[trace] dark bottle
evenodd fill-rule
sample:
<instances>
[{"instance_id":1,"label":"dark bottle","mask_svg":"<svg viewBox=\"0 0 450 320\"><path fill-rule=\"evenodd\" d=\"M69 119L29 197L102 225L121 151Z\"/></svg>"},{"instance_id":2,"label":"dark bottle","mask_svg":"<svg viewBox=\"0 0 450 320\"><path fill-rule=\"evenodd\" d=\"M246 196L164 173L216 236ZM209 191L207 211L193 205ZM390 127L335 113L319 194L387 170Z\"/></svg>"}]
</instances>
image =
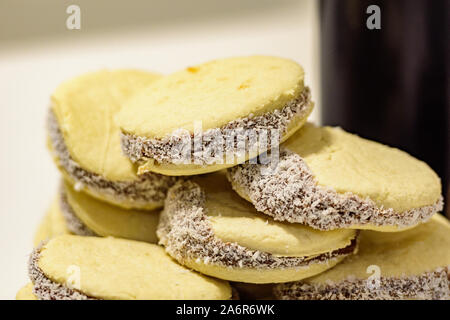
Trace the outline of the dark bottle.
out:
<instances>
[{"instance_id":1,"label":"dark bottle","mask_svg":"<svg viewBox=\"0 0 450 320\"><path fill-rule=\"evenodd\" d=\"M327 125L338 125L365 138L372 139L404 150L429 164L442 179L445 200L450 202L450 160L449 156L450 146L449 42L449 23L450 1L442 0L320 0L321 36L322 122ZM380 29L373 28L373 24L368 28L366 20L373 16L374 11L367 12L367 8L372 5L377 5L380 9ZM446 203L446 215L450 217L450 206Z\"/></svg>"}]
</instances>

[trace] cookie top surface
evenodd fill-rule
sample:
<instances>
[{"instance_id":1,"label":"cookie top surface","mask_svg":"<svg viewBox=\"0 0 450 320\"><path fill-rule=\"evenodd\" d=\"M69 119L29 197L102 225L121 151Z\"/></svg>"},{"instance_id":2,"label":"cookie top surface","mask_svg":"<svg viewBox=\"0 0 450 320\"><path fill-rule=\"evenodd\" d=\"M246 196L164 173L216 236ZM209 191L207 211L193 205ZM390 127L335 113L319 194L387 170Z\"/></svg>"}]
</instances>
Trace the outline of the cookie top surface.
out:
<instances>
[{"instance_id":1,"label":"cookie top surface","mask_svg":"<svg viewBox=\"0 0 450 320\"><path fill-rule=\"evenodd\" d=\"M244 200L233 191L224 174L221 172L194 178L193 181L199 184L206 194L206 213L216 236L225 242L235 242L250 249L262 251L281 256L299 257L312 256L337 250L348 246L356 236L356 230L342 229L330 231L319 231L303 225L275 221L271 218L257 212L255 208L248 202Z\"/></svg>"},{"instance_id":2,"label":"cookie top surface","mask_svg":"<svg viewBox=\"0 0 450 320\"><path fill-rule=\"evenodd\" d=\"M42 247L37 265L49 279L58 283L65 284L73 274L67 272L68 268L79 267L80 283L80 291L87 296L104 299L136 299L140 300L157 299L231 299L231 288L227 282L209 278L186 268L178 264L167 255L162 247L149 243L111 238L85 237L66 235L55 238Z\"/></svg>"},{"instance_id":3,"label":"cookie top surface","mask_svg":"<svg viewBox=\"0 0 450 320\"><path fill-rule=\"evenodd\" d=\"M37 298L32 292L33 288L33 284L31 283L29 283L23 287L17 292L16 296L16 300L37 300Z\"/></svg>"},{"instance_id":4,"label":"cookie top surface","mask_svg":"<svg viewBox=\"0 0 450 320\"><path fill-rule=\"evenodd\" d=\"M368 197L378 205L393 209L399 212L411 209L434 204L441 198L441 185L439 177L427 164L414 158L403 151L383 145L373 141L367 140L346 132L340 128L326 127L320 127L308 123L285 142L284 147L298 154L304 159L319 185L333 188L338 193L350 192L364 198Z\"/></svg>"},{"instance_id":5,"label":"cookie top surface","mask_svg":"<svg viewBox=\"0 0 450 320\"><path fill-rule=\"evenodd\" d=\"M148 242L157 243L156 230L159 218L159 210L149 211L133 209L124 209L96 199L82 192L76 192L69 183L64 182L64 190L67 201L75 214L87 227L98 235L103 236L110 236Z\"/></svg>"},{"instance_id":6,"label":"cookie top surface","mask_svg":"<svg viewBox=\"0 0 450 320\"><path fill-rule=\"evenodd\" d=\"M128 101L126 106L118 116L118 121L123 131L128 133L151 138L162 138L173 133L176 129L184 129L194 133L194 122L201 121L203 130L214 128L219 128L234 120L248 117L252 114L258 115L279 109L298 96L304 89L304 73L302 67L293 61L277 57L261 56L251 56L216 60L185 69L160 79Z\"/></svg>"},{"instance_id":7,"label":"cookie top surface","mask_svg":"<svg viewBox=\"0 0 450 320\"><path fill-rule=\"evenodd\" d=\"M104 70L82 75L62 83L51 96L52 108L57 120L70 156L84 169L113 181L128 181L136 179L135 171L131 162L122 153L120 142L120 130L115 120L115 116L120 110L125 100L137 91L147 86L160 76L153 73L134 70L123 70L113 71Z\"/></svg>"},{"instance_id":8,"label":"cookie top surface","mask_svg":"<svg viewBox=\"0 0 450 320\"><path fill-rule=\"evenodd\" d=\"M439 268L450 266L450 222L439 214L435 214L429 222L420 225L415 228L402 232L391 233L371 231L361 231L359 251L356 255L349 257L340 264L324 273L309 279L304 282L315 283L324 283L328 281L337 282L350 278L363 279L367 279L372 273L366 273L368 267L374 265L380 267L380 277L418 276L426 272L432 272Z\"/></svg>"},{"instance_id":9,"label":"cookie top surface","mask_svg":"<svg viewBox=\"0 0 450 320\"><path fill-rule=\"evenodd\" d=\"M61 211L59 204L58 197L55 197L52 202L49 208L44 217L41 221L35 234L33 241L34 246L40 245L41 241L45 241L59 235L70 234L70 232L67 227L67 225Z\"/></svg>"}]
</instances>

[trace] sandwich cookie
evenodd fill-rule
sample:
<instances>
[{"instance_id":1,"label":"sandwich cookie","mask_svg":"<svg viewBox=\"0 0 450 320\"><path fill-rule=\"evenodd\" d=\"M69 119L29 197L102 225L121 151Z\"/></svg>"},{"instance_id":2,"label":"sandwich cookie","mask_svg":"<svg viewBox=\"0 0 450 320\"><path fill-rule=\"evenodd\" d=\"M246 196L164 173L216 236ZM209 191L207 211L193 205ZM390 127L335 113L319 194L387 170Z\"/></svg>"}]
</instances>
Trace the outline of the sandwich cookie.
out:
<instances>
[{"instance_id":1,"label":"sandwich cookie","mask_svg":"<svg viewBox=\"0 0 450 320\"><path fill-rule=\"evenodd\" d=\"M35 247L39 245L42 241L47 241L50 239L60 235L71 234L71 232L68 227L65 219L61 212L60 203L60 199L56 196L54 200L53 200L49 209L42 220L35 234L34 238L33 243Z\"/></svg>"},{"instance_id":2,"label":"sandwich cookie","mask_svg":"<svg viewBox=\"0 0 450 320\"><path fill-rule=\"evenodd\" d=\"M174 182L174 178L149 173L138 177L134 166L122 153L120 145L120 130L115 120L116 115L122 107L124 101L137 91L147 86L160 76L152 73L130 70L108 71L104 70L79 76L60 85L52 95L51 106L48 117L49 148L58 167L63 174L78 190L82 190L99 199L127 208L153 209L162 206L166 191Z\"/></svg>"},{"instance_id":3,"label":"sandwich cookie","mask_svg":"<svg viewBox=\"0 0 450 320\"><path fill-rule=\"evenodd\" d=\"M312 276L332 267L356 250L357 240L357 231L348 229L328 231L318 231L303 225L279 222L256 212L252 205L240 198L231 188L221 172L208 175L195 177L191 180L181 181L169 190L164 209L161 214L157 232L159 243L165 246L166 251L181 264L207 275L226 280L249 283L272 283L287 282Z\"/></svg>"},{"instance_id":4,"label":"sandwich cookie","mask_svg":"<svg viewBox=\"0 0 450 320\"><path fill-rule=\"evenodd\" d=\"M33 294L32 289L33 291L33 284L31 283L29 283L23 287L17 292L16 296L16 300L37 300L37 297Z\"/></svg>"},{"instance_id":5,"label":"sandwich cookie","mask_svg":"<svg viewBox=\"0 0 450 320\"><path fill-rule=\"evenodd\" d=\"M33 240L33 245L36 246L42 241L45 241L51 238L52 236L51 226L51 222L49 213L46 213L44 217L40 223L37 230L36 231Z\"/></svg>"},{"instance_id":6,"label":"sandwich cookie","mask_svg":"<svg viewBox=\"0 0 450 320\"><path fill-rule=\"evenodd\" d=\"M359 252L334 268L314 277L298 282L276 285L274 292L279 299L362 299L366 300L381 299L450 299L450 222L442 216L437 213L430 221L412 229L403 232L389 233L383 233L372 231L361 231Z\"/></svg>"},{"instance_id":7,"label":"sandwich cookie","mask_svg":"<svg viewBox=\"0 0 450 320\"><path fill-rule=\"evenodd\" d=\"M310 90L304 84L304 73L302 67L290 60L275 57L261 56L253 56L216 60L180 71L152 83L148 88L133 96L119 114L118 119L122 132L122 145L124 153L134 162L139 164L138 174L150 171L172 176L201 174L215 171L241 163L262 153L286 139L302 126L313 108L313 104L310 100Z\"/></svg>"},{"instance_id":8,"label":"sandwich cookie","mask_svg":"<svg viewBox=\"0 0 450 320\"><path fill-rule=\"evenodd\" d=\"M59 207L68 229L74 234L84 236L96 236L105 237L109 236L153 243L157 243L156 230L159 218L159 210L147 211L135 209L124 209L99 200L84 193L75 191L73 187L68 182L63 182L60 192Z\"/></svg>"},{"instance_id":9,"label":"sandwich cookie","mask_svg":"<svg viewBox=\"0 0 450 320\"><path fill-rule=\"evenodd\" d=\"M319 230L331 230L339 228L367 229L381 231L398 231L413 227L422 222L426 221L443 207L440 179L428 165L397 149L358 137L339 128L327 127L319 127L308 123L281 146L277 164L263 164L257 165L249 163L228 169L228 177L235 191L254 205L258 211L266 214L279 221L305 224Z\"/></svg>"},{"instance_id":10,"label":"sandwich cookie","mask_svg":"<svg viewBox=\"0 0 450 320\"><path fill-rule=\"evenodd\" d=\"M122 239L111 238L83 237L71 235L65 235L50 240L47 244L35 249L31 255L29 265L29 275L33 285L33 293L39 300L88 300L95 299L118 300L154 300L165 299L169 300L182 299L231 299L232 291L228 282L210 278L179 265L165 253L162 247L148 243Z\"/></svg>"}]
</instances>

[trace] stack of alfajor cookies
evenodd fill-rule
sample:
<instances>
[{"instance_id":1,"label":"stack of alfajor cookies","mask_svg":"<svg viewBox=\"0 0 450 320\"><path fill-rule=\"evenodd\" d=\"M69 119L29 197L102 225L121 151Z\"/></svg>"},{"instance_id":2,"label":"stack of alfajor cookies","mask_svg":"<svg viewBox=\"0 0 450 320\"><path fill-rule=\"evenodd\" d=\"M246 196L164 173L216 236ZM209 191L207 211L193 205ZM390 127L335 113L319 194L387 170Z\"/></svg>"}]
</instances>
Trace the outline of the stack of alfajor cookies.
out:
<instances>
[{"instance_id":1,"label":"stack of alfajor cookies","mask_svg":"<svg viewBox=\"0 0 450 320\"><path fill-rule=\"evenodd\" d=\"M449 299L450 222L437 213L443 206L439 177L424 163L399 150L366 140L337 128L321 127L305 122L313 108L310 91L304 83L303 69L293 61L275 57L253 56L216 60L164 76L136 70L100 71L83 75L62 84L53 94L48 117L48 147L62 176L59 191L35 236L35 248L30 256L29 269L30 283L18 292L17 299L237 299L394 299Z\"/></svg>"}]
</instances>

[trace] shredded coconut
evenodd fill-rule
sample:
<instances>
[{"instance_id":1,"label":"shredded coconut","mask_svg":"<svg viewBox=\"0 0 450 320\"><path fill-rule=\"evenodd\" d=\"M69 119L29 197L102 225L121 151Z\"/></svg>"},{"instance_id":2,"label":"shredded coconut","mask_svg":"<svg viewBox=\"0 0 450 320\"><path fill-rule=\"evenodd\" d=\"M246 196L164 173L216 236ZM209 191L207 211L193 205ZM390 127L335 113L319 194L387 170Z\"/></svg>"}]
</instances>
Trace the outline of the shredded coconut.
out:
<instances>
[{"instance_id":1,"label":"shredded coconut","mask_svg":"<svg viewBox=\"0 0 450 320\"><path fill-rule=\"evenodd\" d=\"M393 277L380 277L380 285L376 288L370 288L367 284L367 280L357 279L351 280L347 279L337 283L313 284L306 283L301 281L288 283L279 284L274 287L274 294L276 298L286 300L388 300L418 299L423 300L449 300L450 296L449 267L435 269L435 272L426 272L421 275L395 278Z\"/></svg>"},{"instance_id":2,"label":"shredded coconut","mask_svg":"<svg viewBox=\"0 0 450 320\"><path fill-rule=\"evenodd\" d=\"M282 109L257 116L251 116L231 121L221 128L209 129L200 134L200 146L196 148L191 134L181 134L176 132L161 139L143 137L128 133L122 133L121 139L123 152L134 162L144 161L152 158L159 163L173 163L177 164L185 161L185 153L188 152L188 160L195 164L208 165L215 161L223 161L223 156L216 160L216 155L232 155L240 158L245 151L258 150L258 144L262 139L259 135L270 130L279 130L277 141L271 141L274 137L268 136L265 146L267 151L273 146L277 146L283 136L287 131L291 122L296 120L305 118L313 108L310 90L307 86L299 96L288 103ZM245 150L241 150L237 137L245 136L250 130L255 130L253 136L247 138ZM223 141L232 141L232 143L224 145Z\"/></svg>"},{"instance_id":3,"label":"shredded coconut","mask_svg":"<svg viewBox=\"0 0 450 320\"><path fill-rule=\"evenodd\" d=\"M231 242L224 242L215 236L206 213L204 192L199 185L191 181L181 181L169 190L164 209L161 214L157 232L159 243L164 246L169 254L181 263L187 260L203 262L207 259L207 263L232 268L251 268L264 269L287 268L308 268L311 264L327 263L335 258L349 255L355 252L357 246L356 239L347 247L317 256L313 258L307 257L282 257L273 255L269 253L256 250L252 250Z\"/></svg>"},{"instance_id":4,"label":"shredded coconut","mask_svg":"<svg viewBox=\"0 0 450 320\"><path fill-rule=\"evenodd\" d=\"M432 205L413 209L402 212L397 212L391 208L385 208L377 206L374 201L368 198L364 199L351 193L341 194L332 189L318 185L311 171L305 162L298 154L286 149L281 149L278 164L275 169L269 168L270 164L255 165L247 163L228 169L227 176L233 187L237 191L243 192L250 200L257 210L270 216L277 220L304 224L320 230L329 230L348 227L357 225L394 226L403 228L427 221L435 213L443 209L443 199Z\"/></svg>"},{"instance_id":5,"label":"shredded coconut","mask_svg":"<svg viewBox=\"0 0 450 320\"><path fill-rule=\"evenodd\" d=\"M40 252L44 243L41 243L41 245L34 249L31 255L30 255L28 268L29 276L33 284L33 288L32 293L40 300L98 300L95 298L90 297L79 291L68 287L63 284L58 283L51 280L45 275L38 265L38 263L40 256Z\"/></svg>"}]
</instances>

